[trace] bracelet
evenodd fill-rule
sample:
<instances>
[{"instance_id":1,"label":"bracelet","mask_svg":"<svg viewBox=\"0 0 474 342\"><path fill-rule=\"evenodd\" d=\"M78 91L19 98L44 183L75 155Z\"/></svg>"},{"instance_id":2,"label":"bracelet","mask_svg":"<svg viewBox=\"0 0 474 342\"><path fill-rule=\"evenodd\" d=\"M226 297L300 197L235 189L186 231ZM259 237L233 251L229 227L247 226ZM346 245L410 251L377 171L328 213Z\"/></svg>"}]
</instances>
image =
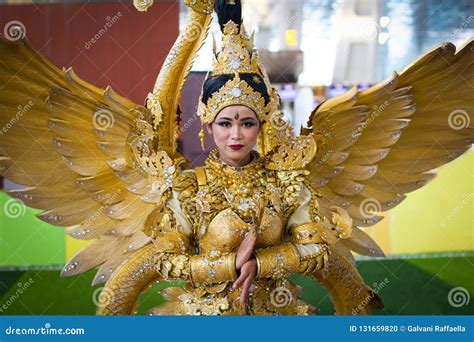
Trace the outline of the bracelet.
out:
<instances>
[{"instance_id":1,"label":"bracelet","mask_svg":"<svg viewBox=\"0 0 474 342\"><path fill-rule=\"evenodd\" d=\"M190 264L191 281L195 287L199 287L203 285L220 283L230 281L235 281L237 278L236 270L235 266L236 254L232 253L222 255L218 252L212 251L209 254L197 255L191 257Z\"/></svg>"},{"instance_id":2,"label":"bracelet","mask_svg":"<svg viewBox=\"0 0 474 342\"><path fill-rule=\"evenodd\" d=\"M321 224L316 222L310 222L295 227L291 229L292 242L299 244L311 244L324 242L320 234Z\"/></svg>"},{"instance_id":3,"label":"bracelet","mask_svg":"<svg viewBox=\"0 0 474 342\"><path fill-rule=\"evenodd\" d=\"M299 272L300 268L300 255L296 246L292 243L286 243L284 244L255 251L255 256L257 263L257 278L266 278L279 279L285 277L289 274Z\"/></svg>"}]
</instances>

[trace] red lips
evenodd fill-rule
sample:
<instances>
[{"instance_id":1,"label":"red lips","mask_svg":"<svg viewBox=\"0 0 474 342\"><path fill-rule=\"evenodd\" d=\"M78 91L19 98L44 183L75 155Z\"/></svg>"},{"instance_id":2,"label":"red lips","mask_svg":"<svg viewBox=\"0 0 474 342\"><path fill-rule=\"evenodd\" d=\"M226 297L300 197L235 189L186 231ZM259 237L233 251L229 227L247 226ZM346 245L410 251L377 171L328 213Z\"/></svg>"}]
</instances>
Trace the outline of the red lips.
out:
<instances>
[{"instance_id":1,"label":"red lips","mask_svg":"<svg viewBox=\"0 0 474 342\"><path fill-rule=\"evenodd\" d=\"M244 147L244 145L240 145L241 144L237 145L229 145L229 147L233 150L239 150Z\"/></svg>"}]
</instances>

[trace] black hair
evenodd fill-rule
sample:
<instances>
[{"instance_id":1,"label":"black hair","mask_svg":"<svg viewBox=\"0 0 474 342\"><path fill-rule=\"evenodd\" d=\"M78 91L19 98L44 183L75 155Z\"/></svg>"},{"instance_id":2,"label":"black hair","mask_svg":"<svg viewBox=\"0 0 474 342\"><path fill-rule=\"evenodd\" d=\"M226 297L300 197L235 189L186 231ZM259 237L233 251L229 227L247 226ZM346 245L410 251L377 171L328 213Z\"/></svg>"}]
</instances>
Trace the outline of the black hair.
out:
<instances>
[{"instance_id":1,"label":"black hair","mask_svg":"<svg viewBox=\"0 0 474 342\"><path fill-rule=\"evenodd\" d=\"M242 22L242 7L241 0L233 0L232 3L234 4L230 4L231 1L227 0L216 0L214 8L218 16L218 21L222 32L225 25L228 21L232 21L236 24L240 26Z\"/></svg>"}]
</instances>

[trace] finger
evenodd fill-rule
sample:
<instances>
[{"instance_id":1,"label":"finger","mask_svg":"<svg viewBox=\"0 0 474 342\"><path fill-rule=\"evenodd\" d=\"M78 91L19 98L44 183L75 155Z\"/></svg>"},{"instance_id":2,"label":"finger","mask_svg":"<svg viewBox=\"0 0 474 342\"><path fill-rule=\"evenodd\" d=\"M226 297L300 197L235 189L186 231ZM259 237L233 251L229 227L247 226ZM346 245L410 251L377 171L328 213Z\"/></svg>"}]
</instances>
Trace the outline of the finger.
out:
<instances>
[{"instance_id":1,"label":"finger","mask_svg":"<svg viewBox=\"0 0 474 342\"><path fill-rule=\"evenodd\" d=\"M236 281L234 283L232 287L235 289L241 286L244 282L247 277L251 274L252 270L244 264L241 269L241 271L240 275Z\"/></svg>"},{"instance_id":2,"label":"finger","mask_svg":"<svg viewBox=\"0 0 474 342\"><path fill-rule=\"evenodd\" d=\"M236 269L239 270L243 267L243 265L253 257L253 250L249 250L251 251L247 251L237 252L235 266L236 264Z\"/></svg>"},{"instance_id":3,"label":"finger","mask_svg":"<svg viewBox=\"0 0 474 342\"><path fill-rule=\"evenodd\" d=\"M240 298L240 303L243 305L247 304L249 296L249 290L252 283L253 278L249 276L249 277L246 278L243 285L242 292Z\"/></svg>"},{"instance_id":4,"label":"finger","mask_svg":"<svg viewBox=\"0 0 474 342\"><path fill-rule=\"evenodd\" d=\"M254 245L257 239L257 235L254 229L252 229L247 233L245 237L242 241L242 245L247 245L251 246Z\"/></svg>"},{"instance_id":5,"label":"finger","mask_svg":"<svg viewBox=\"0 0 474 342\"><path fill-rule=\"evenodd\" d=\"M246 278L246 275L242 273L241 274L237 280L235 281L234 282L232 286L233 289L236 289L242 285Z\"/></svg>"},{"instance_id":6,"label":"finger","mask_svg":"<svg viewBox=\"0 0 474 342\"><path fill-rule=\"evenodd\" d=\"M241 270L240 269L245 263L246 262L252 258L254 250L256 240L251 243L245 244L241 244L237 252L236 261L236 266L237 270Z\"/></svg>"}]
</instances>

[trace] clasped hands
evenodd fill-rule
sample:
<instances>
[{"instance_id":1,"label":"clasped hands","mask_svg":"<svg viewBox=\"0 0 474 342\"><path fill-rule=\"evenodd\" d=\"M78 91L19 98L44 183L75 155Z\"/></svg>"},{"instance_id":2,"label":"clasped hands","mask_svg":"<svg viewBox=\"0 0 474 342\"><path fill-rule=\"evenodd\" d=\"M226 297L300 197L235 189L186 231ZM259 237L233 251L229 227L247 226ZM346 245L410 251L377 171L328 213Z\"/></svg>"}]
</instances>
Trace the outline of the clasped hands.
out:
<instances>
[{"instance_id":1,"label":"clasped hands","mask_svg":"<svg viewBox=\"0 0 474 342\"><path fill-rule=\"evenodd\" d=\"M258 202L256 213L252 227L242 241L236 255L236 265L235 265L238 276L237 280L234 282L232 287L236 289L242 286L242 290L240 298L240 303L247 314L247 307L251 285L257 274L257 262L254 256L254 251L258 236L257 235L257 230L260 226L262 222L265 206L265 202L261 198Z\"/></svg>"},{"instance_id":2,"label":"clasped hands","mask_svg":"<svg viewBox=\"0 0 474 342\"><path fill-rule=\"evenodd\" d=\"M255 258L253 255L254 250L257 239L257 235L254 229L247 233L240 245L236 255L236 268L238 276L237 280L234 282L232 287L235 289L242 287L242 292L240 298L241 307L246 307L248 300L251 285L257 274L257 263Z\"/></svg>"}]
</instances>

